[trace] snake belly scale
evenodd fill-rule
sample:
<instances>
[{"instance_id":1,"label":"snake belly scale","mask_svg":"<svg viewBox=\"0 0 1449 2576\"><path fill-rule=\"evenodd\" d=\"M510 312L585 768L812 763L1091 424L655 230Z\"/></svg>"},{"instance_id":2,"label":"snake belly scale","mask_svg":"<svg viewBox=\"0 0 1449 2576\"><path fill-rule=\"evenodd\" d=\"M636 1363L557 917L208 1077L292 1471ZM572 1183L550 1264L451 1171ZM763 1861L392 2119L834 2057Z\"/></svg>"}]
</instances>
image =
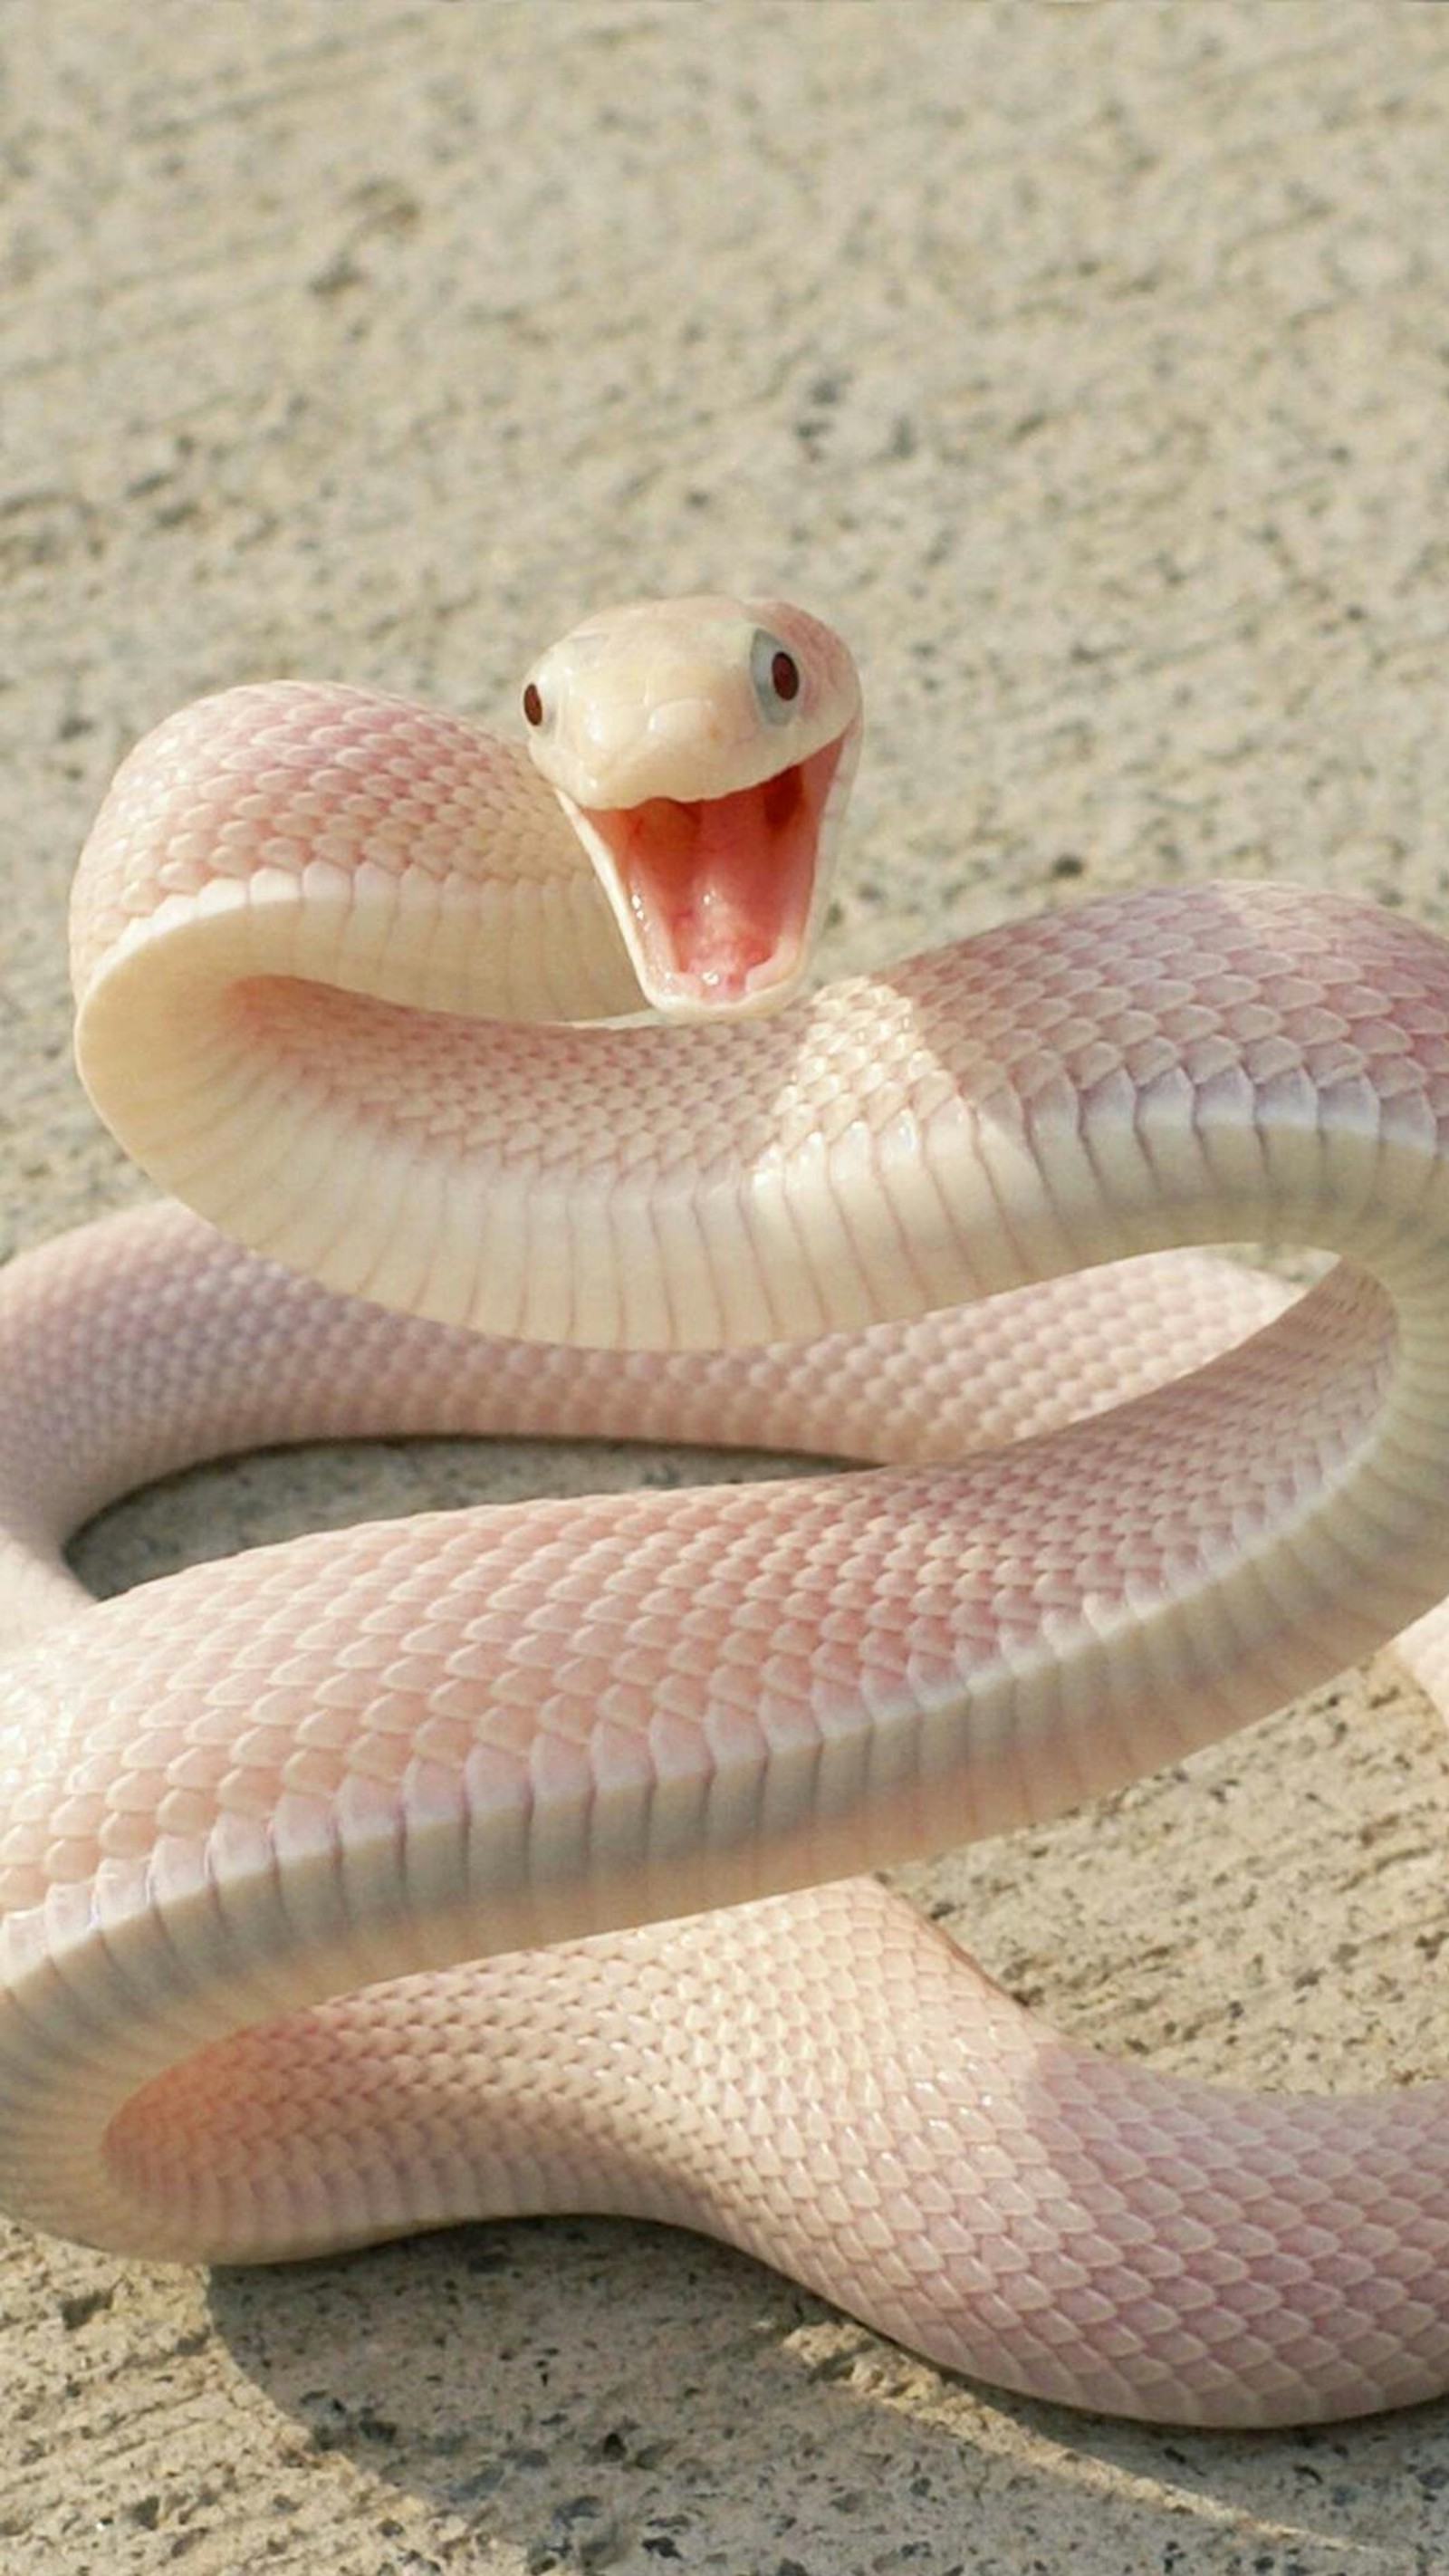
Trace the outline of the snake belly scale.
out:
<instances>
[{"instance_id":1,"label":"snake belly scale","mask_svg":"<svg viewBox=\"0 0 1449 2576\"><path fill-rule=\"evenodd\" d=\"M531 758L458 719L342 687L250 686L182 711L130 755L87 843L73 913L79 1064L103 1115L175 1201L104 1221L12 1264L0 1295L0 2205L42 2229L183 2261L280 2259L464 2217L559 2208L640 2212L720 2234L937 2360L1033 2393L1165 2420L1267 2424L1405 2403L1449 2385L1449 2094L1438 2084L1368 2099L1253 2098L1106 2062L1030 2017L865 1870L1068 1808L1246 1722L1394 1635L1442 1695L1449 1532L1449 948L1370 903L1275 884L1172 887L1013 925L886 972L803 993L861 723L853 666L831 631L791 607L705 598L601 613L539 661L523 692ZM289 1543L90 1605L62 1559L66 1536L116 1492L203 1456L290 1439L438 1430L598 1433L809 1449L871 1463L826 1478L440 1514ZM1206 1248L1265 1237L1322 1247L1338 1265L1297 1300Z\"/></svg>"}]
</instances>

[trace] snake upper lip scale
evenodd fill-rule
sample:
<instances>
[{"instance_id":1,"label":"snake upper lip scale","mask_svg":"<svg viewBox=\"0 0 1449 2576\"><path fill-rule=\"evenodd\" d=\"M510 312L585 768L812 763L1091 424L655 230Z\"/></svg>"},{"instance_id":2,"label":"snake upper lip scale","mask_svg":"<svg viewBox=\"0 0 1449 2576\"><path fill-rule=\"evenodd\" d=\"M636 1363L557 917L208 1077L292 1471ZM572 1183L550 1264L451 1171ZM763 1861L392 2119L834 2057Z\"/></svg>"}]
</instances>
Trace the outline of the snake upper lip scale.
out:
<instances>
[{"instance_id":1,"label":"snake upper lip scale","mask_svg":"<svg viewBox=\"0 0 1449 2576\"><path fill-rule=\"evenodd\" d=\"M121 767L82 857L72 921L80 1065L104 1117L174 1202L108 1219L12 1264L0 1292L0 2206L97 2245L183 2259L279 2259L472 2216L560 2208L638 2212L717 2232L938 2361L1041 2395L1164 2420L1268 2424L1400 2404L1449 2385L1449 2094L1443 2084L1359 2100L1259 2099L1108 2062L1045 2029L863 1869L1067 1808L1256 1716L1395 1633L1442 1697L1449 1565L1449 947L1366 902L1279 885L1202 885L1083 905L792 1000L820 914L860 721L846 649L796 608L705 599L609 611L542 657L523 692L528 755L453 717L340 686L248 686L181 711ZM599 1433L786 1446L877 1463L833 1478L470 1511L298 1540L90 1605L61 1558L65 1535L115 1492L203 1456L286 1439L439 1430ZM1340 1266L1298 1301L1202 1247L1271 1236L1329 1248Z\"/></svg>"}]
</instances>

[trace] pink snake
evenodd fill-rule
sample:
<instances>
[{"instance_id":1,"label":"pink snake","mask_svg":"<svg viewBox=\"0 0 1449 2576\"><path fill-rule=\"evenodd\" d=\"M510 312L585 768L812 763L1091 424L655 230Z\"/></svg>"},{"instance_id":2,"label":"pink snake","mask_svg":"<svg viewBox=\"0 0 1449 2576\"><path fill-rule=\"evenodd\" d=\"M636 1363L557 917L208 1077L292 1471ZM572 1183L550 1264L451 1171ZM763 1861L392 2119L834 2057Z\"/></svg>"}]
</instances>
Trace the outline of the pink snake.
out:
<instances>
[{"instance_id":1,"label":"pink snake","mask_svg":"<svg viewBox=\"0 0 1449 2576\"><path fill-rule=\"evenodd\" d=\"M105 1117L146 1168L187 1202L109 1219L14 1263L1 1284L0 2206L90 2244L184 2260L279 2259L481 2214L617 2209L713 2231L938 2361L1035 2394L1162 2420L1269 2424L1407 2403L1449 2385L1449 2088L1349 2100L1248 2097L1108 2062L1043 2028L863 1869L1060 1812L1257 1716L1394 1634L1443 1696L1449 1520L1449 947L1370 904L1278 885L1200 886L1084 905L798 999L860 726L849 656L798 610L705 600L611 612L544 656L525 696L539 766L460 720L340 687L247 687L181 712L122 766L82 859L73 924L80 1064ZM90 1605L60 1556L66 1534L116 1492L206 1455L290 1439L437 1429L598 1433L807 1449L884 1463L821 1479L467 1511L295 1541ZM1276 1238L1336 1251L1340 1265L1300 1299L1193 1246ZM619 1028L645 997L673 1025Z\"/></svg>"}]
</instances>

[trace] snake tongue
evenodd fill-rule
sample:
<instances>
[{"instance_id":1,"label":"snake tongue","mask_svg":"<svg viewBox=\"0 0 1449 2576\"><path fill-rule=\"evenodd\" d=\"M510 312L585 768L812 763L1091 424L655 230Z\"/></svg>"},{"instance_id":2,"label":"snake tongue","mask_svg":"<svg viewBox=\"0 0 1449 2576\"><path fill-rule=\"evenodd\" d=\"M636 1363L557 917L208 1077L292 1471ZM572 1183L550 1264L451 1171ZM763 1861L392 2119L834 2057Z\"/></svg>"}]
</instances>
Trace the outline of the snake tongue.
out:
<instances>
[{"instance_id":1,"label":"snake tongue","mask_svg":"<svg viewBox=\"0 0 1449 2576\"><path fill-rule=\"evenodd\" d=\"M646 997L655 1008L677 1017L755 1010L782 999L802 969L815 888L821 817L840 752L836 742L760 783L714 799L650 798L630 807L570 809L612 903Z\"/></svg>"}]
</instances>

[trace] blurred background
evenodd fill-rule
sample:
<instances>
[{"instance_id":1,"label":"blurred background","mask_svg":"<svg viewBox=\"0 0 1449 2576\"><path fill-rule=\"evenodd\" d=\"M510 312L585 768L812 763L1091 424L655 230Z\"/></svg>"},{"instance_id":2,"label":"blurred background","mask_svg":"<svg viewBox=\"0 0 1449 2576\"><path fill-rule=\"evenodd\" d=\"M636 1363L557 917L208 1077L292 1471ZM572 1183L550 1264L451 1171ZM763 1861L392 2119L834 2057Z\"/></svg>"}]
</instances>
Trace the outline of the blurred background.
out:
<instances>
[{"instance_id":1,"label":"blurred background","mask_svg":"<svg viewBox=\"0 0 1449 2576\"><path fill-rule=\"evenodd\" d=\"M824 970L835 972L1112 886L1215 872L1360 886L1448 928L1449 10L1342 0L1180 9L929 0L65 0L10 0L0 25L0 1255L145 1190L98 1130L69 1069L63 911L73 859L119 755L177 702L258 675L333 676L438 699L511 726L518 675L538 648L602 598L715 586L800 597L846 629L864 666L870 732ZM475 2232L270 2278L154 2274L10 2234L1 2293L0 2559L7 2570L651 2571L748 2576L935 2576L1058 2569L1410 2576L1449 2564L1449 2422L1443 2410L1294 2441L1164 2437L1019 2405L944 2379L747 2264L690 2240L583 2224ZM1256 2082L1349 2083L1449 2068L1449 2013L1436 1986L1448 1826L1435 1724L1384 1669L1089 1817L917 1877L1000 1976L1105 2044ZM100 1586L306 1521L554 1479L676 1475L670 1460L548 1462L447 1451L279 1460L197 1479L111 1517L84 1560Z\"/></svg>"}]
</instances>

